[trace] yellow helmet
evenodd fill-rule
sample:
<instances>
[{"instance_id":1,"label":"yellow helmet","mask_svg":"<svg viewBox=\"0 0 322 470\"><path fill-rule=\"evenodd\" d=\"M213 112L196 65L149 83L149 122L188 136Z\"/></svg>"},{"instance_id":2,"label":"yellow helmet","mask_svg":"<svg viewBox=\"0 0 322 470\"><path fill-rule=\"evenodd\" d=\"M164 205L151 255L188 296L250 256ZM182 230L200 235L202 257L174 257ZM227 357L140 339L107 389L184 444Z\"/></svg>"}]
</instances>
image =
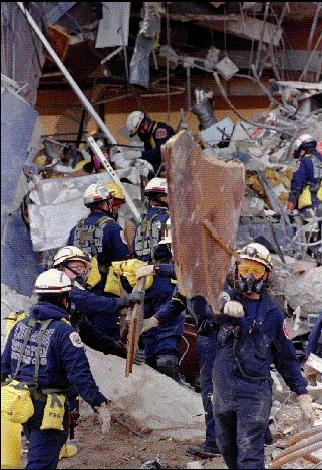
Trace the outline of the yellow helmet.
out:
<instances>
[{"instance_id":1,"label":"yellow helmet","mask_svg":"<svg viewBox=\"0 0 322 470\"><path fill-rule=\"evenodd\" d=\"M105 185L109 193L110 197L117 199L119 199L125 201L125 197L122 190L120 186L115 183L111 182Z\"/></svg>"}]
</instances>

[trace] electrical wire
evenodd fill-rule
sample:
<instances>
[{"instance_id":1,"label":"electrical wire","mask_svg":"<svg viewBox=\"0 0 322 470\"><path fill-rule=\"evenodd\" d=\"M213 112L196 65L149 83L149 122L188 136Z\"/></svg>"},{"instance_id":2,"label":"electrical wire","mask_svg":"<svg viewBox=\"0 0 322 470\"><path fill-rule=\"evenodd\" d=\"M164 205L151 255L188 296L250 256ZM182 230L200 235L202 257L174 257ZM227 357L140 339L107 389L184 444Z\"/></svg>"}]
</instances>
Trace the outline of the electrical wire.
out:
<instances>
[{"instance_id":1,"label":"electrical wire","mask_svg":"<svg viewBox=\"0 0 322 470\"><path fill-rule=\"evenodd\" d=\"M179 363L179 367L180 366L184 358L188 352L190 348L190 345L188 341L185 337L186 336L182 336L182 339L186 342L187 346L186 350L180 359Z\"/></svg>"},{"instance_id":2,"label":"electrical wire","mask_svg":"<svg viewBox=\"0 0 322 470\"><path fill-rule=\"evenodd\" d=\"M170 120L170 77L169 79L170 71L170 65L169 56L167 55L167 105L167 121L169 124ZM166 14L167 34L167 46L170 47L170 31L169 12L168 3L166 3Z\"/></svg>"}]
</instances>

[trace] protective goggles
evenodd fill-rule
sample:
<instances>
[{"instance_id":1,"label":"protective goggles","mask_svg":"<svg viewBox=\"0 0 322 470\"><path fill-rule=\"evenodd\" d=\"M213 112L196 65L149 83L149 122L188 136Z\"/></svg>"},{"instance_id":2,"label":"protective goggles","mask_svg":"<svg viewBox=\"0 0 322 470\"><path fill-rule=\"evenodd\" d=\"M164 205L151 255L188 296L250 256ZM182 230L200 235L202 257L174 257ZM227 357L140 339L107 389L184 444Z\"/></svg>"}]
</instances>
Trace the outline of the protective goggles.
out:
<instances>
[{"instance_id":1,"label":"protective goggles","mask_svg":"<svg viewBox=\"0 0 322 470\"><path fill-rule=\"evenodd\" d=\"M249 263L245 263L237 266L238 272L242 277L247 277L248 274L252 274L257 278L264 276L266 270L264 265L258 264Z\"/></svg>"}]
</instances>

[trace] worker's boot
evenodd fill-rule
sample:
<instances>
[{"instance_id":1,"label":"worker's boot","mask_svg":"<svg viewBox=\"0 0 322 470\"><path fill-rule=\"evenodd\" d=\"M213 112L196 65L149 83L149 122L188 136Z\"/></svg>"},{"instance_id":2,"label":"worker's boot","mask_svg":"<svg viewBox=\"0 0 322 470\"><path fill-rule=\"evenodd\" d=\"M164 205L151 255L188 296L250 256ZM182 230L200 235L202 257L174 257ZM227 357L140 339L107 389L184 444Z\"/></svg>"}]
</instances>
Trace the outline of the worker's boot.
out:
<instances>
[{"instance_id":1,"label":"worker's boot","mask_svg":"<svg viewBox=\"0 0 322 470\"><path fill-rule=\"evenodd\" d=\"M210 446L205 445L203 446L198 446L194 447L189 445L186 449L186 454L190 455L194 457L198 457L202 459L214 458L215 456L220 455L220 453L216 445Z\"/></svg>"},{"instance_id":2,"label":"worker's boot","mask_svg":"<svg viewBox=\"0 0 322 470\"><path fill-rule=\"evenodd\" d=\"M180 379L179 368L179 361L177 356L175 355L163 355L165 356L160 356L157 358L157 362L156 367L159 372L168 376L177 381L181 380Z\"/></svg>"}]
</instances>

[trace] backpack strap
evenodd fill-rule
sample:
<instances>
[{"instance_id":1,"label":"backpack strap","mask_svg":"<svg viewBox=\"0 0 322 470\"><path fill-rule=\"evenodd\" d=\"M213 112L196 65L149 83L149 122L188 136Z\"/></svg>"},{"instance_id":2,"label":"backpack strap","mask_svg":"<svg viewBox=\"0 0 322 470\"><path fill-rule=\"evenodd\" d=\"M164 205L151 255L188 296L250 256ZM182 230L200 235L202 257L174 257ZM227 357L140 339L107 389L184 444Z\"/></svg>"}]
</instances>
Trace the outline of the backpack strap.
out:
<instances>
[{"instance_id":1,"label":"backpack strap","mask_svg":"<svg viewBox=\"0 0 322 470\"><path fill-rule=\"evenodd\" d=\"M54 319L46 319L48 320L41 321L41 327L38 334L38 341L35 360L35 367L33 377L33 383L38 386L38 379L40 363L40 356L42 341L43 336L49 325L53 320Z\"/></svg>"}]
</instances>

